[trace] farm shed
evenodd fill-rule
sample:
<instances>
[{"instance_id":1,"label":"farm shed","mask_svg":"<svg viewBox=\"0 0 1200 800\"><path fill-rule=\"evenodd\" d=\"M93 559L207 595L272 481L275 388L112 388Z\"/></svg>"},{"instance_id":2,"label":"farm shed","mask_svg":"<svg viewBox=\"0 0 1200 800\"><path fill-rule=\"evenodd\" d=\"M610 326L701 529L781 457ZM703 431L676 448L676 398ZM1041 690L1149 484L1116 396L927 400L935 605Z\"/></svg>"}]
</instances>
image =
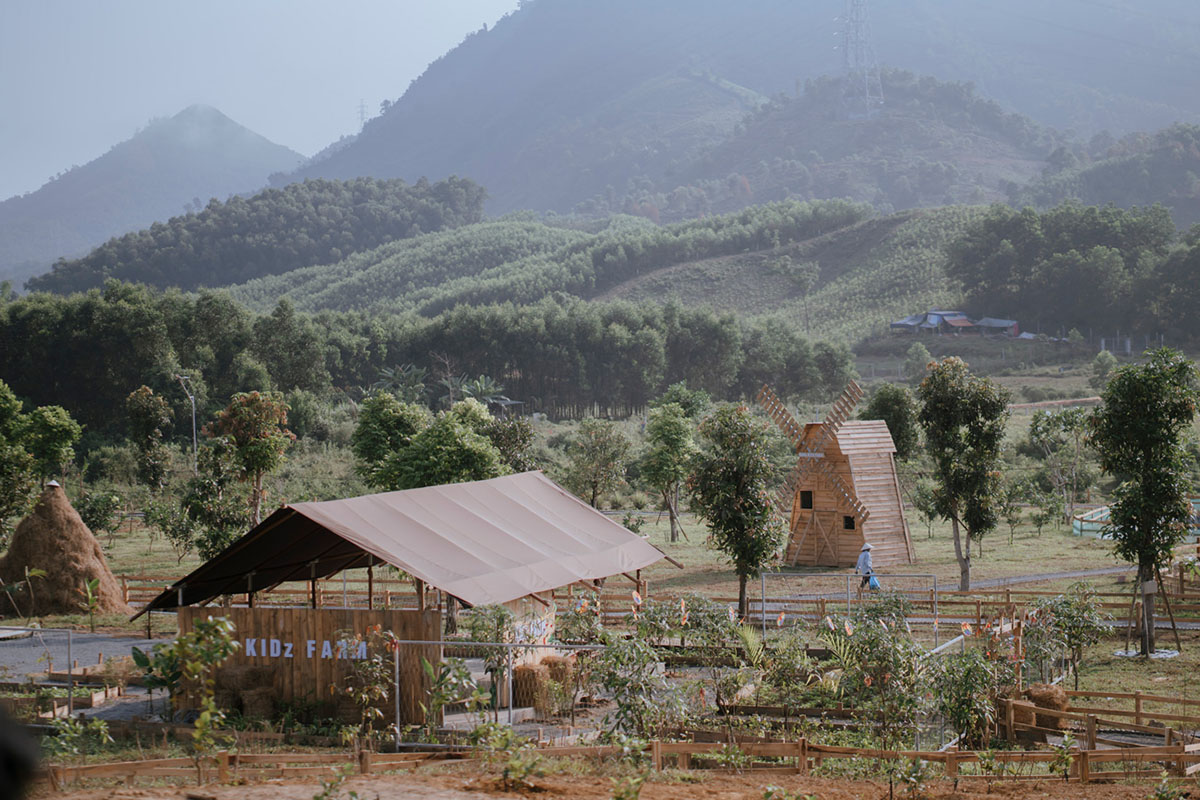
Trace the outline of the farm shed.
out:
<instances>
[{"instance_id":1,"label":"farm shed","mask_svg":"<svg viewBox=\"0 0 1200 800\"><path fill-rule=\"evenodd\" d=\"M357 624L381 625L405 638L429 640L441 639L441 617L438 609L388 610L318 608L314 589L312 608L253 608L254 594L288 581L315 581L345 570L389 564L466 605L511 604L532 597L543 609L550 604L537 594L572 584L637 571L666 557L660 550L576 498L537 471L488 480L413 489L324 502L298 503L282 507L218 555L172 585L140 611L180 609L181 631L209 612L190 608L223 596L247 593L250 609L234 609L239 639L247 640L235 658L238 665L273 666L273 688L280 701L316 693L334 679L337 666L320 654L332 634L349 629L362 633ZM407 648L400 668L417 684L425 683L418 648ZM408 711L416 714L418 690L409 694ZM440 657L436 647L424 655L432 661Z\"/></svg>"}]
</instances>

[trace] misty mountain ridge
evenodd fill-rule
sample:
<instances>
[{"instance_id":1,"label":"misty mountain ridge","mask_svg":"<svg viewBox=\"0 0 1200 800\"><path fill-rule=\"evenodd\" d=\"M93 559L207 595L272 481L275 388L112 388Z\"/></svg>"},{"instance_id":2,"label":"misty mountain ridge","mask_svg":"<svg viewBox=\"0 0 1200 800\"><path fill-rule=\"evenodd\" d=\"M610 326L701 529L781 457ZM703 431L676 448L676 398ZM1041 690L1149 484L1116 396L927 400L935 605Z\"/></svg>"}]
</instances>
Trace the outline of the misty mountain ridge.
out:
<instances>
[{"instance_id":1,"label":"misty mountain ridge","mask_svg":"<svg viewBox=\"0 0 1200 800\"><path fill-rule=\"evenodd\" d=\"M0 279L13 278L15 283L46 269L56 258L82 253L116 235L138 229L180 213L188 206L201 206L211 197L221 198L262 188L271 173L293 169L304 160L300 154L269 141L209 106L193 105L169 118L157 119L95 160L61 174L33 192L0 202Z\"/></svg>"},{"instance_id":2,"label":"misty mountain ridge","mask_svg":"<svg viewBox=\"0 0 1200 800\"><path fill-rule=\"evenodd\" d=\"M617 198L647 182L662 190L662 179L734 135L741 118L768 97L794 93L797 83L840 71L838 2L797 4L780 0L609 0L536 0L468 39L434 63L349 145L296 173L300 177L403 177L466 175L488 187L492 214L519 209L570 211L578 202L599 196ZM1040 123L1088 136L1107 128L1116 135L1200 118L1200 5L1182 0L1166 0L1157 14L1147 15L1134 1L1016 0L997 7L949 0L881 0L870 7L879 63L946 81L969 81L985 96Z\"/></svg>"}]
</instances>

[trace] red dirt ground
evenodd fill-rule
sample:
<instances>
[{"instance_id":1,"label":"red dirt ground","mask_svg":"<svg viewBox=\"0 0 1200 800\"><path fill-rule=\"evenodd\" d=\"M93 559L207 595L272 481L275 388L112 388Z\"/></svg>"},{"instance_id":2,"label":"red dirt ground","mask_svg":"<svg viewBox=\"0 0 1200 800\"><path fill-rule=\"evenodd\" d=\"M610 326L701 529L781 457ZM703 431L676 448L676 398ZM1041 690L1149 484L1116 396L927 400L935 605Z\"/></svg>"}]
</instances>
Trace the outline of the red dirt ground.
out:
<instances>
[{"instance_id":1,"label":"red dirt ground","mask_svg":"<svg viewBox=\"0 0 1200 800\"><path fill-rule=\"evenodd\" d=\"M475 774L437 775L398 775L348 779L331 797L343 800L353 790L361 800L478 800L482 797L534 798L576 800L609 800L612 796L611 779L600 776L552 776L536 780L536 791L503 792L492 777ZM696 782L671 782L666 777L645 784L640 800L761 800L765 786L776 785L794 793L815 795L820 800L875 800L889 797L886 782L807 778L797 776L752 772L743 774L695 773ZM923 797L941 800L1004 800L1008 798L1036 798L1048 800L1144 800L1154 786L1148 781L1130 785L1067 784L1054 780L994 784L991 795L986 793L983 781L963 781L956 793L950 780L930 782ZM129 787L74 791L53 795L45 790L33 794L35 798L55 796L67 800L179 800L206 798L217 800L310 800L321 788L319 781L270 781L250 786L161 787L153 788ZM895 792L896 799L907 796L899 785Z\"/></svg>"}]
</instances>

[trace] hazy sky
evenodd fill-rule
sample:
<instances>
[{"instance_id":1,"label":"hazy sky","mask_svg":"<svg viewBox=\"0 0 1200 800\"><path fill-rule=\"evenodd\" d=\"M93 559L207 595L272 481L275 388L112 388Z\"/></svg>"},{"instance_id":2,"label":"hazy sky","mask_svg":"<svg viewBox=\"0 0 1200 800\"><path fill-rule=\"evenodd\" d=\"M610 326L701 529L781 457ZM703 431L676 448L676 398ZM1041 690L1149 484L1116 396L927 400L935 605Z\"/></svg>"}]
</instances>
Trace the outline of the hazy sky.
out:
<instances>
[{"instance_id":1,"label":"hazy sky","mask_svg":"<svg viewBox=\"0 0 1200 800\"><path fill-rule=\"evenodd\" d=\"M375 116L382 100L398 98L427 65L484 24L490 25L519 4L516 0L169 0L0 0L0 199L36 189L55 173L95 158L155 117L170 116L196 102L214 106L241 124L306 156L357 128L360 99Z\"/></svg>"}]
</instances>

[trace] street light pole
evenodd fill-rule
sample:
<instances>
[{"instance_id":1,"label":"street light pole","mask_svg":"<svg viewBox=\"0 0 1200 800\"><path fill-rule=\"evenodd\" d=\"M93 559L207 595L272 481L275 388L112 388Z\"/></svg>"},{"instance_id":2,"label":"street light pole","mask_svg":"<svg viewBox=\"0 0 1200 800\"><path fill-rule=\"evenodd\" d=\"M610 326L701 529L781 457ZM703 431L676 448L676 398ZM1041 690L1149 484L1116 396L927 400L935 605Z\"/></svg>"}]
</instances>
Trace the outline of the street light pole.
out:
<instances>
[{"instance_id":1,"label":"street light pole","mask_svg":"<svg viewBox=\"0 0 1200 800\"><path fill-rule=\"evenodd\" d=\"M196 416L196 408L195 397L185 381L190 381L190 377L183 375L175 375L188 397L191 403L192 421L193 456L193 471L194 475L198 474L197 447Z\"/></svg>"}]
</instances>

